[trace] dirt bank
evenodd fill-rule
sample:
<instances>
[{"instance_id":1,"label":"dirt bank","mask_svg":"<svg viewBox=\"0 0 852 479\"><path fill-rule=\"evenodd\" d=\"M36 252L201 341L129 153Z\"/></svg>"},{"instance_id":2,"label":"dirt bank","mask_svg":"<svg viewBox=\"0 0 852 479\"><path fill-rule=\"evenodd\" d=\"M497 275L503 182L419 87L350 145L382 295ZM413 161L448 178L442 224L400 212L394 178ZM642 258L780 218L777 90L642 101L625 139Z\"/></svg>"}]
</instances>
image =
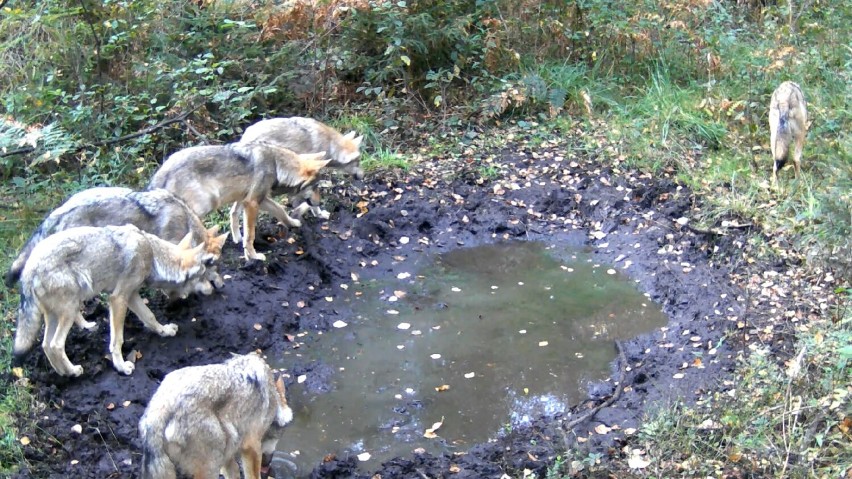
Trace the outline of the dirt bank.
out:
<instances>
[{"instance_id":1,"label":"dirt bank","mask_svg":"<svg viewBox=\"0 0 852 479\"><path fill-rule=\"evenodd\" d=\"M604 453L613 452L627 429L637 427L644 412L680 397L688 401L703 391L718 389L733 366L733 357L722 337L745 314L743 295L730 281L729 251L737 248L739 230L725 237L697 232L682 221L700 204L668 177L655 178L602 165L566 141L530 149L518 141L501 151L463 156L461 161L426 160L408 173L371 176L360 185L337 189L325 195L333 216L328 223L310 219L302 229L286 234L270 223L260 224L267 263L243 265L240 248L229 245L221 272L229 277L224 288L211 296L168 305L157 294L150 299L157 317L175 322L181 327L176 337L163 339L142 330L138 320L127 321L125 353L135 349L142 354L131 377L115 373L106 357L108 333L104 307L95 307L88 317L101 323L97 332L72 331L67 350L73 362L82 364L86 372L80 379L63 379L54 374L40 351L33 353L24 366L45 409L34 427L21 432L32 441L25 449L29 463L17 477L137 477L140 451L136 424L160 379L172 369L223 360L232 352L242 353L259 349L273 357L300 345L295 334L308 329L328 329L335 320L348 318L345 304L327 300L353 281L353 272L361 280L404 272L407 262L422 254L508 239L574 241L581 234L600 262L625 271L671 317L667 328L622 344L628 364L620 398L568 432L563 426L612 395L615 388L612 381L592 386L591 396L570 415L536 420L533 425L474 447L462 454L437 456L415 453L385 463L379 471L358 470L355 457L318 457L310 477L446 477L498 478L505 473L517 476L525 468L542 474L566 443ZM290 377L308 373L308 391L329 395L325 382L334 369L325 364L293 361ZM599 424L617 428L603 435L593 432ZM613 365L613 381L622 373L622 363ZM402 235L413 239L405 245L398 241ZM72 431L78 423L83 433Z\"/></svg>"}]
</instances>

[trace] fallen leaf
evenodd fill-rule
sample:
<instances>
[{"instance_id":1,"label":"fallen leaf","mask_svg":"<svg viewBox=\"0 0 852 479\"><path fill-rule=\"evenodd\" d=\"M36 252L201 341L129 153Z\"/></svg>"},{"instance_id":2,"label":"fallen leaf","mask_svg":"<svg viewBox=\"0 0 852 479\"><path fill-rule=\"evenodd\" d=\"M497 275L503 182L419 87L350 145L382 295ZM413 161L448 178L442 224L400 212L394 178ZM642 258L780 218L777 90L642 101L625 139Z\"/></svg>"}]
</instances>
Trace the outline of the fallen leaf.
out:
<instances>
[{"instance_id":1,"label":"fallen leaf","mask_svg":"<svg viewBox=\"0 0 852 479\"><path fill-rule=\"evenodd\" d=\"M22 378L23 376L23 371L22 367L15 367L11 369L13 375L18 378Z\"/></svg>"},{"instance_id":2,"label":"fallen leaf","mask_svg":"<svg viewBox=\"0 0 852 479\"><path fill-rule=\"evenodd\" d=\"M24 436L19 439L19 440L22 445L26 446L30 444L31 442L31 440L26 436Z\"/></svg>"},{"instance_id":3,"label":"fallen leaf","mask_svg":"<svg viewBox=\"0 0 852 479\"><path fill-rule=\"evenodd\" d=\"M424 437L429 438L433 438L437 437L437 434L435 434L436 429L437 431L443 424L444 418L443 415L441 421L434 423L431 428L427 429L424 433Z\"/></svg>"},{"instance_id":4,"label":"fallen leaf","mask_svg":"<svg viewBox=\"0 0 852 479\"><path fill-rule=\"evenodd\" d=\"M460 469L457 465L454 464L449 467L449 472L453 473L457 473L461 470Z\"/></svg>"},{"instance_id":5,"label":"fallen leaf","mask_svg":"<svg viewBox=\"0 0 852 479\"><path fill-rule=\"evenodd\" d=\"M71 429L73 433L81 434L82 432L82 426L79 424L75 424Z\"/></svg>"},{"instance_id":6,"label":"fallen leaf","mask_svg":"<svg viewBox=\"0 0 852 479\"><path fill-rule=\"evenodd\" d=\"M297 383L301 384L302 383L306 381L307 377L307 376L303 374L297 377Z\"/></svg>"},{"instance_id":7,"label":"fallen leaf","mask_svg":"<svg viewBox=\"0 0 852 479\"><path fill-rule=\"evenodd\" d=\"M349 324L341 320L337 320L331 325L335 328L342 328L347 326Z\"/></svg>"},{"instance_id":8,"label":"fallen leaf","mask_svg":"<svg viewBox=\"0 0 852 479\"><path fill-rule=\"evenodd\" d=\"M640 454L636 453L632 453L628 460L628 467L635 469L643 469L650 465L651 461L644 459Z\"/></svg>"},{"instance_id":9,"label":"fallen leaf","mask_svg":"<svg viewBox=\"0 0 852 479\"><path fill-rule=\"evenodd\" d=\"M107 410L113 410L115 408L115 404L113 403L108 403L106 407Z\"/></svg>"},{"instance_id":10,"label":"fallen leaf","mask_svg":"<svg viewBox=\"0 0 852 479\"><path fill-rule=\"evenodd\" d=\"M450 386L446 384L440 386L435 388L436 391L438 392L442 392L446 391L450 389Z\"/></svg>"},{"instance_id":11,"label":"fallen leaf","mask_svg":"<svg viewBox=\"0 0 852 479\"><path fill-rule=\"evenodd\" d=\"M255 330L260 331L262 329L262 325L258 323L255 323L253 327L254 327Z\"/></svg>"},{"instance_id":12,"label":"fallen leaf","mask_svg":"<svg viewBox=\"0 0 852 479\"><path fill-rule=\"evenodd\" d=\"M405 297L407 293L405 291L397 290L395 291L394 292L394 296L400 299Z\"/></svg>"},{"instance_id":13,"label":"fallen leaf","mask_svg":"<svg viewBox=\"0 0 852 479\"><path fill-rule=\"evenodd\" d=\"M611 428L610 428L604 424L600 424L594 428L594 429L597 434L603 435L608 434L611 430Z\"/></svg>"},{"instance_id":14,"label":"fallen leaf","mask_svg":"<svg viewBox=\"0 0 852 479\"><path fill-rule=\"evenodd\" d=\"M371 455L369 452L365 452L357 455L358 460L364 462L364 461L368 461L371 457Z\"/></svg>"}]
</instances>

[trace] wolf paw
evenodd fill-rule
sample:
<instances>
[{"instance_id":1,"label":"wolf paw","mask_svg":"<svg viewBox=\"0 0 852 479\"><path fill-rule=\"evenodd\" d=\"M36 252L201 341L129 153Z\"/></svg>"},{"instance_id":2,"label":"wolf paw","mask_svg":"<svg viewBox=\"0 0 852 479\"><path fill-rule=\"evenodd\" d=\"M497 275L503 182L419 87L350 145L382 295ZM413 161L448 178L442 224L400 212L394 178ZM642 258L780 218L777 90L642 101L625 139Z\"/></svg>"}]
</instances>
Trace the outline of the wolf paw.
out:
<instances>
[{"instance_id":1,"label":"wolf paw","mask_svg":"<svg viewBox=\"0 0 852 479\"><path fill-rule=\"evenodd\" d=\"M328 220L330 217L330 213L327 211L325 210L321 210L315 215L319 218L324 220Z\"/></svg>"},{"instance_id":2,"label":"wolf paw","mask_svg":"<svg viewBox=\"0 0 852 479\"><path fill-rule=\"evenodd\" d=\"M246 259L249 261L255 260L262 261L266 261L266 257L264 254L260 253L254 253L254 255L246 255Z\"/></svg>"},{"instance_id":3,"label":"wolf paw","mask_svg":"<svg viewBox=\"0 0 852 479\"><path fill-rule=\"evenodd\" d=\"M97 326L97 323L83 320L78 323L80 327L87 330L91 330Z\"/></svg>"},{"instance_id":4,"label":"wolf paw","mask_svg":"<svg viewBox=\"0 0 852 479\"><path fill-rule=\"evenodd\" d=\"M295 228L299 228L303 225L302 224L301 220L293 218L290 219L290 223L288 226Z\"/></svg>"},{"instance_id":5,"label":"wolf paw","mask_svg":"<svg viewBox=\"0 0 852 479\"><path fill-rule=\"evenodd\" d=\"M178 330L178 325L172 323L168 323L170 324L163 325L161 329L158 334L163 337L175 336Z\"/></svg>"},{"instance_id":6,"label":"wolf paw","mask_svg":"<svg viewBox=\"0 0 852 479\"><path fill-rule=\"evenodd\" d=\"M135 363L128 361L122 361L118 363L120 364L115 364L116 369L120 372L126 375L131 375L135 369Z\"/></svg>"},{"instance_id":7,"label":"wolf paw","mask_svg":"<svg viewBox=\"0 0 852 479\"><path fill-rule=\"evenodd\" d=\"M238 245L242 243L242 236L238 229L233 231L231 236L234 243Z\"/></svg>"},{"instance_id":8,"label":"wolf paw","mask_svg":"<svg viewBox=\"0 0 852 479\"><path fill-rule=\"evenodd\" d=\"M69 371L69 375L74 377L78 377L82 375L83 373L83 367L79 365L72 365L72 366Z\"/></svg>"}]
</instances>

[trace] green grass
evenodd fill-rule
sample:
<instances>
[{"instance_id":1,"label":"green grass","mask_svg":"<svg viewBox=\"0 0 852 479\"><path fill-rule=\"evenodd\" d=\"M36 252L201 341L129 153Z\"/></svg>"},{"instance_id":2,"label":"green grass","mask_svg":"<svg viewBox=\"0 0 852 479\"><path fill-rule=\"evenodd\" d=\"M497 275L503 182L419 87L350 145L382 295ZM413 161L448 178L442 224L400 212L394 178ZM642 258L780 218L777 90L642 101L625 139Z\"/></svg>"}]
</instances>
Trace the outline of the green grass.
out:
<instances>
[{"instance_id":1,"label":"green grass","mask_svg":"<svg viewBox=\"0 0 852 479\"><path fill-rule=\"evenodd\" d=\"M362 165L365 171L379 171L398 170L407 171L411 166L411 161L404 155L396 151L380 147L369 153L362 154Z\"/></svg>"}]
</instances>

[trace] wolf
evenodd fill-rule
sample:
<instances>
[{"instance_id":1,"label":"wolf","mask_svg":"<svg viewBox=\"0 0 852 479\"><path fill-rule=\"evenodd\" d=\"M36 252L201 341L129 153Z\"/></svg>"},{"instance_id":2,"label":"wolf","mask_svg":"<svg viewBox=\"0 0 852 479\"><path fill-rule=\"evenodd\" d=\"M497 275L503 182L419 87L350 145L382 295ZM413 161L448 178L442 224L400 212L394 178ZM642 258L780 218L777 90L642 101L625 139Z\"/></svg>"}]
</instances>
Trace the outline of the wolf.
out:
<instances>
[{"instance_id":1,"label":"wolf","mask_svg":"<svg viewBox=\"0 0 852 479\"><path fill-rule=\"evenodd\" d=\"M182 199L196 215L202 217L225 204L239 202L246 211L245 233L242 237L246 260L265 260L265 255L255 252L253 244L257 216L260 209L270 213L287 226L300 227L301 221L290 217L284 209L270 197L274 188L306 188L318 179L318 173L330 161L321 159L327 154L323 151L310 154L297 154L286 148L266 142L254 142L212 146L196 146L181 150L168 157L149 183L148 189L163 188Z\"/></svg>"},{"instance_id":2,"label":"wolf","mask_svg":"<svg viewBox=\"0 0 852 479\"><path fill-rule=\"evenodd\" d=\"M100 226L132 224L145 231L173 243L178 243L187 233L191 234L193 245L204 244L206 251L217 259L221 254L223 243L217 240L218 226L206 230L201 221L184 202L169 192L161 189L141 192L136 192L128 188L114 187L95 187L74 194L45 218L26 243L5 276L6 285L10 287L17 281L31 252L40 241L54 233L78 226ZM223 287L223 282L215 267L209 267L204 278L182 290L166 290L173 295L185 296L191 292L211 294L214 286L218 288Z\"/></svg>"},{"instance_id":3,"label":"wolf","mask_svg":"<svg viewBox=\"0 0 852 479\"><path fill-rule=\"evenodd\" d=\"M283 427L293 419L293 412L287 403L284 383L281 377L277 377L261 357L252 353L234 357L220 364L187 367L173 371L166 376L151 399L139 423L139 429L143 450L141 479L174 479L178 472L189 475L197 479L218 478L220 472L228 479L240 479L240 471L236 456L240 456L245 479L260 479L262 453L273 451Z\"/></svg>"},{"instance_id":4,"label":"wolf","mask_svg":"<svg viewBox=\"0 0 852 479\"><path fill-rule=\"evenodd\" d=\"M297 153L312 153L320 151L327 151L328 167L342 170L359 180L363 178L364 173L360 166L360 146L364 136L356 136L356 132L352 131L344 135L333 128L313 119L300 117L264 119L248 127L240 139L240 143L250 143L256 141L263 141L276 143ZM293 212L293 217L300 218L309 210L316 216L327 220L331 215L319 206L320 199L317 191L310 189L302 191L284 188L273 190L274 195L286 194L291 197L291 204L297 205ZM230 214L232 239L239 243L239 217L242 209L238 202L232 206Z\"/></svg>"},{"instance_id":5,"label":"wolf","mask_svg":"<svg viewBox=\"0 0 852 479\"><path fill-rule=\"evenodd\" d=\"M13 352L18 361L33 347L43 318L46 325L42 347L51 365L58 374L65 376L81 376L83 367L71 363L65 352L65 341L73 323L85 329L95 328L96 323L85 321L80 311L83 302L104 291L109 292L110 330L110 350L114 367L125 374L132 374L135 363L123 361L122 352L125 315L128 308L136 314L146 327L162 336L174 336L179 328L174 324L160 324L140 296L139 291L144 284L154 287L182 285L199 278L214 261L214 255L205 251L204 243L192 248L189 233L176 245L145 232L133 225L98 227L77 227L58 232L41 241L33 248L21 274L20 303ZM227 235L222 235L219 241L224 242Z\"/></svg>"},{"instance_id":6,"label":"wolf","mask_svg":"<svg viewBox=\"0 0 852 479\"><path fill-rule=\"evenodd\" d=\"M801 158L807 130L807 105L802 91L799 85L790 81L785 81L772 93L769 112L770 136L770 145L774 162L771 182L774 186L777 181L777 173L790 158L793 147L792 156L796 179L800 176Z\"/></svg>"}]
</instances>

